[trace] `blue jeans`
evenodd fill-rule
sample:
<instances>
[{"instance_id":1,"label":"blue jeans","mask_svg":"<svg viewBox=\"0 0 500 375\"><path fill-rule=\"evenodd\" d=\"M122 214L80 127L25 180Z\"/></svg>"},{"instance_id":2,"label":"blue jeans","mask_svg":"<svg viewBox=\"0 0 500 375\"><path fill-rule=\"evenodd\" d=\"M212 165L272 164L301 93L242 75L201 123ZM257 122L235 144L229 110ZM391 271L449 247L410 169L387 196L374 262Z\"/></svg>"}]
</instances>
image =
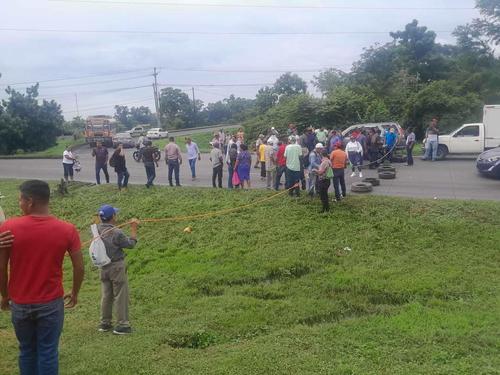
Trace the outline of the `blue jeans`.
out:
<instances>
[{"instance_id":1,"label":"blue jeans","mask_svg":"<svg viewBox=\"0 0 500 375\"><path fill-rule=\"evenodd\" d=\"M155 165L151 163L152 164L146 164L145 162L145 167L147 178L147 182L146 184L148 187L153 185L154 180L156 176L155 167Z\"/></svg>"},{"instance_id":2,"label":"blue jeans","mask_svg":"<svg viewBox=\"0 0 500 375\"><path fill-rule=\"evenodd\" d=\"M189 159L189 165L191 170L192 176L192 178L195 178L196 176L196 168L195 170L196 162L196 158L192 159Z\"/></svg>"},{"instance_id":3,"label":"blue jeans","mask_svg":"<svg viewBox=\"0 0 500 375\"><path fill-rule=\"evenodd\" d=\"M177 160L169 160L167 161L168 169L168 175L169 185L173 187L172 176L174 173L175 175L175 181L177 186L180 186L179 177L179 161Z\"/></svg>"},{"instance_id":4,"label":"blue jeans","mask_svg":"<svg viewBox=\"0 0 500 375\"><path fill-rule=\"evenodd\" d=\"M279 189L280 184L282 175L285 174L285 179L286 181L286 167L284 166L278 166L277 168L277 172L275 182L275 190L278 191ZM288 182L285 181L285 185L286 187L288 184Z\"/></svg>"},{"instance_id":5,"label":"blue jeans","mask_svg":"<svg viewBox=\"0 0 500 375\"><path fill-rule=\"evenodd\" d=\"M426 151L423 159L426 160L430 159L432 155L432 159L434 162L437 158L438 145L438 141L428 141L426 147Z\"/></svg>"},{"instance_id":6,"label":"blue jeans","mask_svg":"<svg viewBox=\"0 0 500 375\"><path fill-rule=\"evenodd\" d=\"M300 186L294 187L296 188L291 189L294 185L298 185L301 181L301 172L299 171L294 171L287 168L287 184L286 188L292 190L289 190L289 195L292 196L295 194L296 196L300 196Z\"/></svg>"},{"instance_id":7,"label":"blue jeans","mask_svg":"<svg viewBox=\"0 0 500 375\"><path fill-rule=\"evenodd\" d=\"M231 189L233 188L232 180L234 171L234 167L230 165L228 165L228 188Z\"/></svg>"},{"instance_id":8,"label":"blue jeans","mask_svg":"<svg viewBox=\"0 0 500 375\"><path fill-rule=\"evenodd\" d=\"M128 182L130 175L127 169L123 170L125 171L117 172L118 186L118 188L121 189L122 187L125 188L128 186Z\"/></svg>"},{"instance_id":9,"label":"blue jeans","mask_svg":"<svg viewBox=\"0 0 500 375\"><path fill-rule=\"evenodd\" d=\"M58 351L59 339L62 331L64 319L64 303L62 297L51 302L40 304L19 304L11 303L12 321L19 344L20 351L19 358L20 375L58 375Z\"/></svg>"},{"instance_id":10,"label":"blue jeans","mask_svg":"<svg viewBox=\"0 0 500 375\"><path fill-rule=\"evenodd\" d=\"M106 183L109 183L109 176L106 164L102 165L95 164L96 178L97 185L101 183L100 178L100 170L102 169L104 173L106 181Z\"/></svg>"}]
</instances>

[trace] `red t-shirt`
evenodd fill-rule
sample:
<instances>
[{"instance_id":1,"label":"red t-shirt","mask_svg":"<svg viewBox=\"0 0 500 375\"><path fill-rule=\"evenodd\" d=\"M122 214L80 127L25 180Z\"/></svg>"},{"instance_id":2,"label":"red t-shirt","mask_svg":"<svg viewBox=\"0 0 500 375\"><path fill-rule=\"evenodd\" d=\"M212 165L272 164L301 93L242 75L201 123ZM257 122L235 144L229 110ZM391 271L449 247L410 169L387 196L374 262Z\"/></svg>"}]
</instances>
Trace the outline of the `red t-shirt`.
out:
<instances>
[{"instance_id":1,"label":"red t-shirt","mask_svg":"<svg viewBox=\"0 0 500 375\"><path fill-rule=\"evenodd\" d=\"M276 157L278 166L286 166L286 160L284 156L286 145L282 144L281 146L280 144Z\"/></svg>"},{"instance_id":2,"label":"red t-shirt","mask_svg":"<svg viewBox=\"0 0 500 375\"><path fill-rule=\"evenodd\" d=\"M62 282L63 276L62 268L65 252L80 252L81 245L79 235L74 225L62 221L52 216L24 216L7 220L0 228L0 232L10 230L15 237L10 256L9 296L16 304L34 304L50 302L64 295Z\"/></svg>"}]
</instances>

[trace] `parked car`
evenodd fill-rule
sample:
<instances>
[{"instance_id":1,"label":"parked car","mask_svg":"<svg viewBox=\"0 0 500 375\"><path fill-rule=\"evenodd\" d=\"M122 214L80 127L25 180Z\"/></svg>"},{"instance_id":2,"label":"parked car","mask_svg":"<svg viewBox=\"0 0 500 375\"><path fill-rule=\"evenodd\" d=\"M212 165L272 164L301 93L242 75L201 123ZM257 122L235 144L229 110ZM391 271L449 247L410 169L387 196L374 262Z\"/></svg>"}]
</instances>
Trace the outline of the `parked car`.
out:
<instances>
[{"instance_id":1,"label":"parked car","mask_svg":"<svg viewBox=\"0 0 500 375\"><path fill-rule=\"evenodd\" d=\"M468 154L476 155L488 150L495 148L500 147L500 105L488 105L484 107L483 119L483 123L477 123L465 124L449 134L445 135L439 135L438 155L438 159L443 159L449 154ZM426 140L423 142L425 147Z\"/></svg>"},{"instance_id":2,"label":"parked car","mask_svg":"<svg viewBox=\"0 0 500 375\"><path fill-rule=\"evenodd\" d=\"M135 147L136 143L135 141L130 134L131 133L119 133L114 136L112 140L113 144L113 147L116 148L120 142L122 144L124 148L131 148Z\"/></svg>"},{"instance_id":3,"label":"parked car","mask_svg":"<svg viewBox=\"0 0 500 375\"><path fill-rule=\"evenodd\" d=\"M476 166L478 171L483 174L498 178L500 179L500 147L486 151L479 155L476 162Z\"/></svg>"},{"instance_id":4,"label":"parked car","mask_svg":"<svg viewBox=\"0 0 500 375\"><path fill-rule=\"evenodd\" d=\"M126 132L128 133L133 137L137 137L146 135L147 131L146 127L142 126L137 126L128 131Z\"/></svg>"},{"instance_id":5,"label":"parked car","mask_svg":"<svg viewBox=\"0 0 500 375\"><path fill-rule=\"evenodd\" d=\"M146 136L151 139L156 139L167 138L168 136L168 131L165 131L160 128L152 128L147 132Z\"/></svg>"}]
</instances>

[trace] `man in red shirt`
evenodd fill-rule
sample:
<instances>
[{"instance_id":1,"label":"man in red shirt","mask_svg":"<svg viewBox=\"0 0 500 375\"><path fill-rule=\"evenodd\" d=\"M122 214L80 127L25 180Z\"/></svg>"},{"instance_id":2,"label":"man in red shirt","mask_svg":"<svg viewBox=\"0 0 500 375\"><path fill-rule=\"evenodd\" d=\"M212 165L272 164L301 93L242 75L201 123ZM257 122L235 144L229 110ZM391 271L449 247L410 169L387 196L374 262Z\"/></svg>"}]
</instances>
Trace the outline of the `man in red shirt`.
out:
<instances>
[{"instance_id":1,"label":"man in red shirt","mask_svg":"<svg viewBox=\"0 0 500 375\"><path fill-rule=\"evenodd\" d=\"M64 318L64 300L66 300L66 307L71 308L77 304L78 294L84 277L84 267L79 234L73 225L59 220L49 214L50 188L45 181L31 180L23 183L20 187L19 205L24 216L8 220L0 226L0 233L10 231L14 237L12 245L8 249L0 247L0 279L1 309L12 311L12 321L20 347L19 364L21 375L36 374L58 374L58 346ZM63 261L66 252L68 252L73 266L73 287L71 292L64 295L62 280L63 272Z\"/></svg>"},{"instance_id":2,"label":"man in red shirt","mask_svg":"<svg viewBox=\"0 0 500 375\"><path fill-rule=\"evenodd\" d=\"M278 150L276 156L276 160L277 168L275 184L275 190L278 191L279 189L280 184L282 175L285 174L285 180L286 178L286 160L284 156L285 151L287 143L285 140L281 140L278 144Z\"/></svg>"}]
</instances>

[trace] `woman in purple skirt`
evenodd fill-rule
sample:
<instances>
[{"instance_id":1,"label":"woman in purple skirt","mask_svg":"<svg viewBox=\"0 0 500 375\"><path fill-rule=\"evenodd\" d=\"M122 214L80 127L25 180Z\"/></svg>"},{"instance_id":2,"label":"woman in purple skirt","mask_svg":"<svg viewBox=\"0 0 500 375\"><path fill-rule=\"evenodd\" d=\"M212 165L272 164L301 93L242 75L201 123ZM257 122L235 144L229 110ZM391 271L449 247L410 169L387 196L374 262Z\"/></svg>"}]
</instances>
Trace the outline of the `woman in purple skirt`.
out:
<instances>
[{"instance_id":1,"label":"woman in purple skirt","mask_svg":"<svg viewBox=\"0 0 500 375\"><path fill-rule=\"evenodd\" d=\"M252 160L251 159L251 155L248 148L244 143L240 147L241 151L238 155L235 167L237 171L239 179L240 179L242 188L245 188L245 181L247 188L250 188L250 172Z\"/></svg>"}]
</instances>

